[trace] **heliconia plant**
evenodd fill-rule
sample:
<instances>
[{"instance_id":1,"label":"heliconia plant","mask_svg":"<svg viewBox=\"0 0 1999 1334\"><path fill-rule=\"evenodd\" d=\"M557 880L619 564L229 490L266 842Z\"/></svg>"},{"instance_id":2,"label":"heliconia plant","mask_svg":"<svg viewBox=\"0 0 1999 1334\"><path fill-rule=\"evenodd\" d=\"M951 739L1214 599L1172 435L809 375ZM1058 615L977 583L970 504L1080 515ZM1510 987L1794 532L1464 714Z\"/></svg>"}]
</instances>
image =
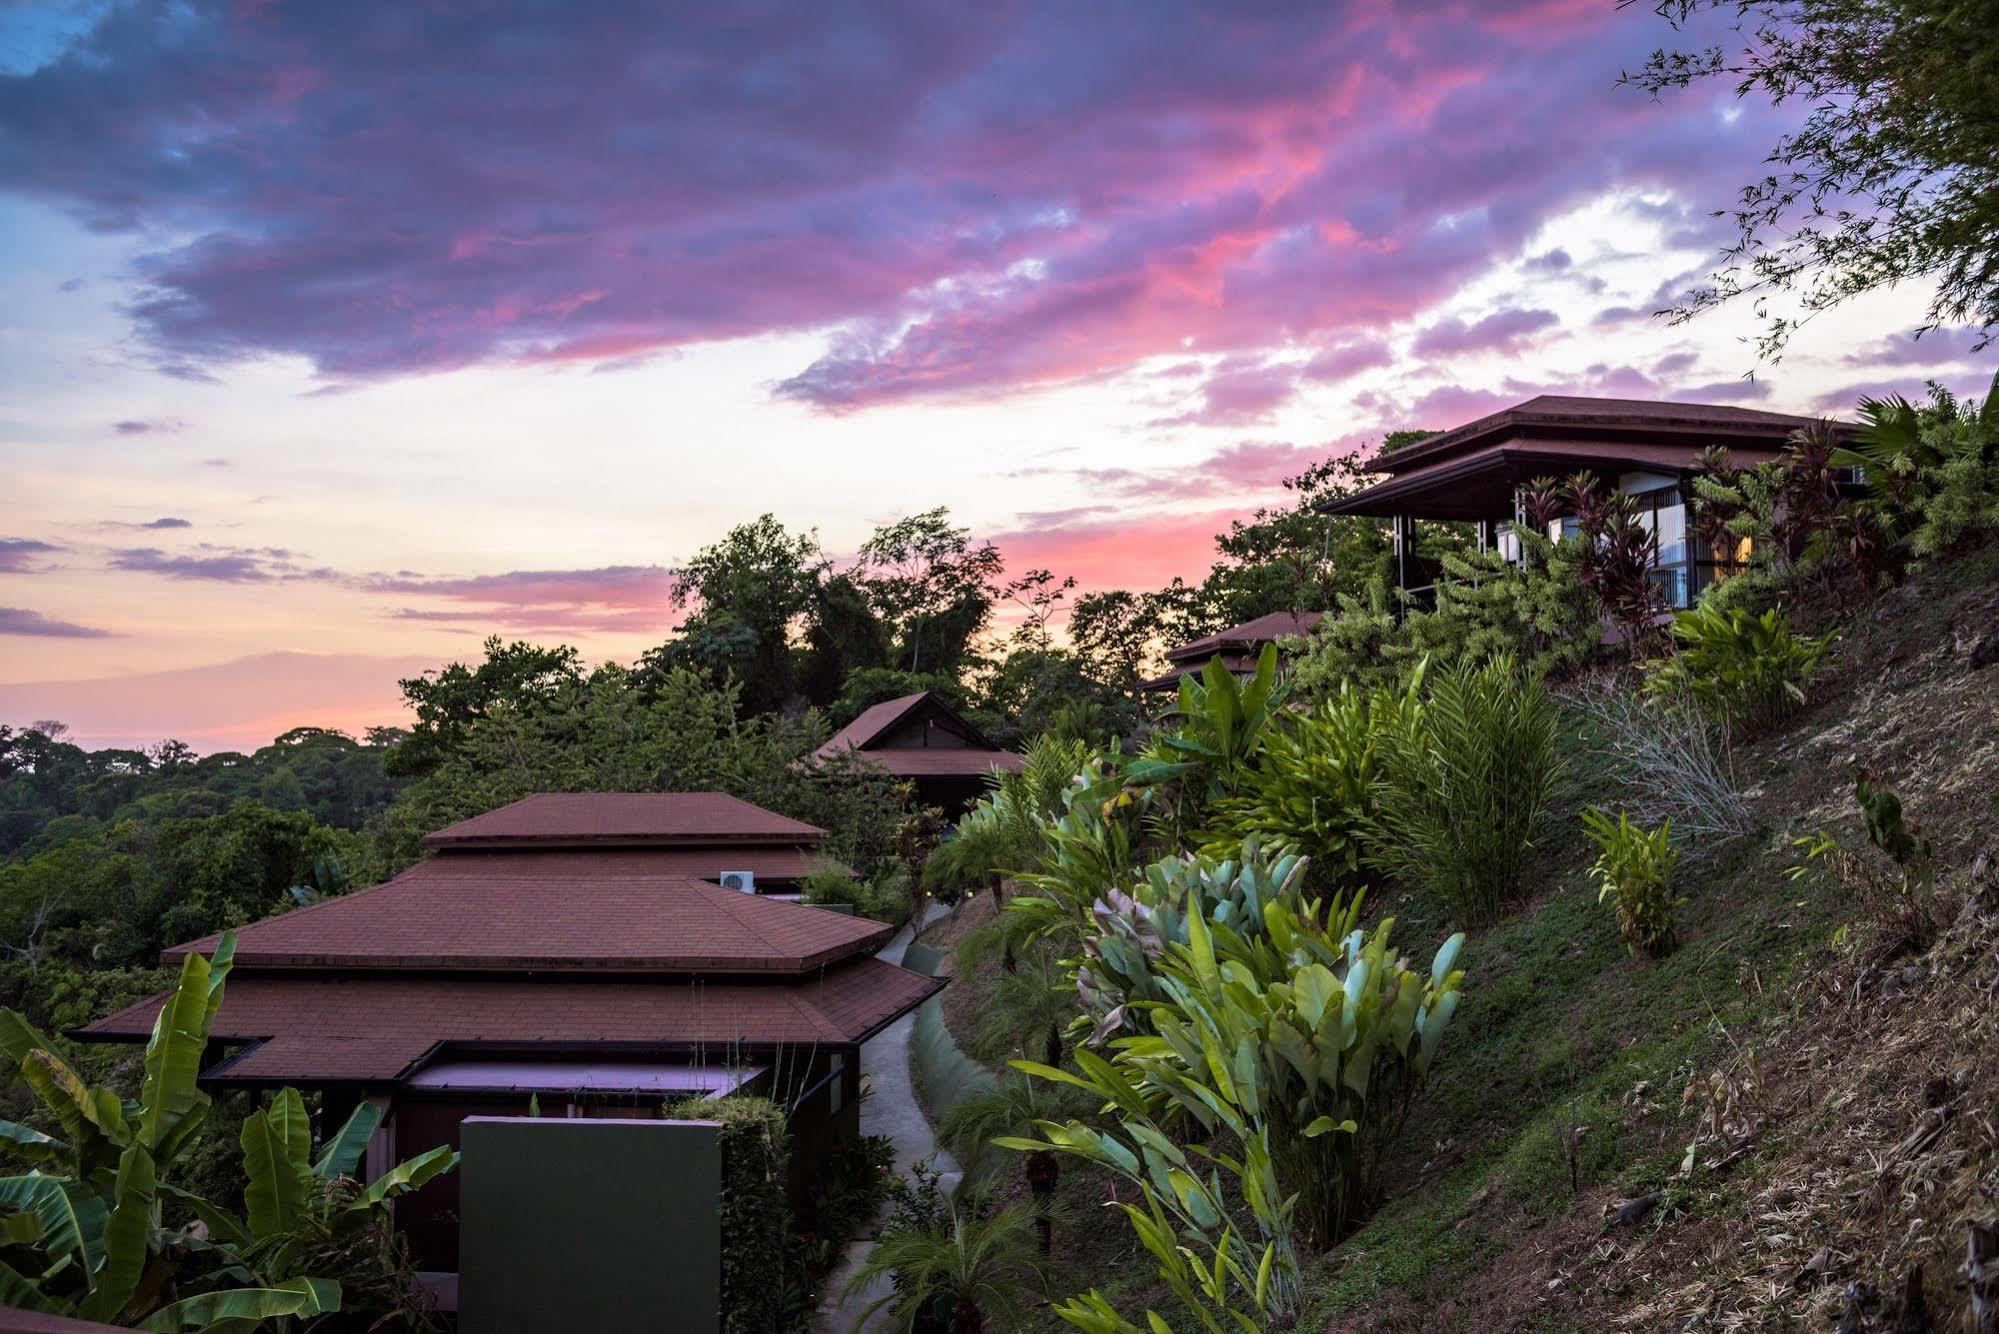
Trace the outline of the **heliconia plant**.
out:
<instances>
[{"instance_id":1,"label":"heliconia plant","mask_svg":"<svg viewBox=\"0 0 1999 1334\"><path fill-rule=\"evenodd\" d=\"M1086 1049L1076 1052L1077 1074L1030 1062L1014 1063L1033 1076L1075 1085L1101 1097L1116 1126L1105 1131L1075 1122L1038 1124L1041 1138L997 1141L1024 1152L1053 1150L1098 1162L1140 1184L1145 1207L1125 1206L1142 1243L1160 1261L1162 1278L1204 1329L1261 1328L1296 1316L1296 1229L1311 1243L1330 1244L1351 1229L1374 1200L1380 1164L1403 1122L1411 1093L1432 1065L1461 993L1460 934L1441 947L1427 975L1410 970L1391 949L1392 920L1367 933L1352 926L1358 905L1297 903L1279 896L1262 905L1262 931L1246 934L1197 914L1187 916L1188 941L1172 945L1151 966L1161 999L1131 1002L1147 1014L1153 1033L1117 1039L1110 1059ZM1095 1293L1057 1310L1085 1330L1122 1331L1121 1318ZM1257 1224L1256 1239L1235 1232L1221 1173L1234 1177L1238 1200ZM1207 1249L1210 1259L1191 1265L1168 1220ZM1199 1144L1181 1148L1167 1132L1193 1124L1206 1133Z\"/></svg>"},{"instance_id":2,"label":"heliconia plant","mask_svg":"<svg viewBox=\"0 0 1999 1334\"><path fill-rule=\"evenodd\" d=\"M1076 979L1086 1018L1095 1023L1089 1039L1094 1044L1124 1027L1145 1028L1146 1013L1132 1007L1164 999L1155 969L1170 947L1190 942L1190 921L1196 917L1249 938L1261 935L1267 906L1295 893L1307 868L1307 859L1287 850L1268 856L1253 837L1242 845L1239 857L1217 858L1205 854L1169 856L1146 866L1131 889L1109 888L1091 905Z\"/></svg>"}]
</instances>

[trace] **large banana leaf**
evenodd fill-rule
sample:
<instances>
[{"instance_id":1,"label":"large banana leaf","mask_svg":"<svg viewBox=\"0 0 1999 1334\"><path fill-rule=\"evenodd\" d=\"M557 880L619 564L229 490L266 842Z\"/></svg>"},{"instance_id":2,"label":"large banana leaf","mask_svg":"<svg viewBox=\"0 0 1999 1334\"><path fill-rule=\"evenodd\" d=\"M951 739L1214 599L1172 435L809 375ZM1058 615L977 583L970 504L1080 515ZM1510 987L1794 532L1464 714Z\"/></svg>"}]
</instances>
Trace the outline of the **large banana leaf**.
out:
<instances>
[{"instance_id":1,"label":"large banana leaf","mask_svg":"<svg viewBox=\"0 0 1999 1334\"><path fill-rule=\"evenodd\" d=\"M460 1158L459 1151L444 1144L401 1163L370 1184L362 1196L344 1212L349 1213L375 1206L421 1187L432 1179L454 1169Z\"/></svg>"},{"instance_id":2,"label":"large banana leaf","mask_svg":"<svg viewBox=\"0 0 1999 1334\"><path fill-rule=\"evenodd\" d=\"M287 1232L298 1226L307 1211L307 1149L296 1140L292 1125L292 1109L285 1104L299 1100L295 1089L282 1089L271 1108L245 1118L240 1135L246 1181L244 1192L247 1220L251 1233L260 1239ZM303 1120L302 1105L296 1114Z\"/></svg>"},{"instance_id":3,"label":"large banana leaf","mask_svg":"<svg viewBox=\"0 0 1999 1334\"><path fill-rule=\"evenodd\" d=\"M0 1206L34 1212L42 1223L42 1248L53 1260L72 1253L81 1261L85 1273L94 1273L103 1256L102 1237L108 1210L102 1200L93 1192L70 1179L34 1173L29 1175L0 1178Z\"/></svg>"},{"instance_id":4,"label":"large banana leaf","mask_svg":"<svg viewBox=\"0 0 1999 1334\"><path fill-rule=\"evenodd\" d=\"M43 1233L42 1219L33 1212L22 1211L0 1216L0 1246L11 1245L34 1245L41 1240Z\"/></svg>"},{"instance_id":5,"label":"large banana leaf","mask_svg":"<svg viewBox=\"0 0 1999 1334\"><path fill-rule=\"evenodd\" d=\"M380 1125L386 1111L384 1102L365 1101L358 1105L342 1127L326 1143L311 1170L324 1181L341 1176L355 1177L369 1141Z\"/></svg>"},{"instance_id":6,"label":"large banana leaf","mask_svg":"<svg viewBox=\"0 0 1999 1334\"><path fill-rule=\"evenodd\" d=\"M68 1159L71 1149L69 1144L26 1126L10 1121L0 1120L0 1144L4 1144L8 1151L33 1164L40 1165Z\"/></svg>"},{"instance_id":7,"label":"large banana leaf","mask_svg":"<svg viewBox=\"0 0 1999 1334\"><path fill-rule=\"evenodd\" d=\"M242 1243L250 1240L250 1234L244 1223L233 1214L197 1195L168 1182L159 1182L158 1189L160 1194L185 1206L207 1227L210 1238L223 1243Z\"/></svg>"},{"instance_id":8,"label":"large banana leaf","mask_svg":"<svg viewBox=\"0 0 1999 1334\"><path fill-rule=\"evenodd\" d=\"M105 1224L103 1236L105 1255L103 1267L93 1278L93 1290L79 1308L86 1319L111 1321L130 1301L147 1267L157 1199L153 1157L143 1145L135 1143L126 1148L120 1160L112 1209Z\"/></svg>"},{"instance_id":9,"label":"large banana leaf","mask_svg":"<svg viewBox=\"0 0 1999 1334\"><path fill-rule=\"evenodd\" d=\"M60 1314L64 1308L44 1295L38 1285L5 1263L0 1261L0 1308Z\"/></svg>"},{"instance_id":10,"label":"large banana leaf","mask_svg":"<svg viewBox=\"0 0 1999 1334\"><path fill-rule=\"evenodd\" d=\"M184 961L178 987L161 1010L145 1054L138 1133L148 1150L157 1153L197 1105L205 1109L207 1097L195 1087L200 1065L234 951L234 933L225 936L215 952L214 962L192 953Z\"/></svg>"},{"instance_id":11,"label":"large banana leaf","mask_svg":"<svg viewBox=\"0 0 1999 1334\"><path fill-rule=\"evenodd\" d=\"M221 1322L260 1321L286 1316L311 1317L340 1310L342 1292L338 1283L324 1279L300 1277L265 1288L235 1289L189 1297L159 1310L138 1328L158 1334L174 1334L179 1331L204 1329Z\"/></svg>"}]
</instances>

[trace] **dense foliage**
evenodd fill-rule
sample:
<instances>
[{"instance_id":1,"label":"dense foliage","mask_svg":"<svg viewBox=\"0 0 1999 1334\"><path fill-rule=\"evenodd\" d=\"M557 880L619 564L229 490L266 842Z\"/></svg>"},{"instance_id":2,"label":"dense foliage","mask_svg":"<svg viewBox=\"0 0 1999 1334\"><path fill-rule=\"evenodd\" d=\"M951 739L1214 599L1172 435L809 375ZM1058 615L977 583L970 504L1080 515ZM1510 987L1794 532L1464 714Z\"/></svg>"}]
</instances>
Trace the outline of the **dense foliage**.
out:
<instances>
[{"instance_id":1,"label":"dense foliage","mask_svg":"<svg viewBox=\"0 0 1999 1334\"><path fill-rule=\"evenodd\" d=\"M39 1098L54 1135L24 1124L0 1121L0 1149L34 1170L0 1179L1 1300L7 1306L164 1330L254 1327L270 1317L352 1317L356 1328L382 1323L417 1329L433 1323L415 1290L413 1269L390 1221L390 1202L456 1166L457 1151L435 1148L362 1185L351 1177L380 1118L380 1108L363 1104L314 1159L306 1108L296 1090L283 1089L241 1125L245 1210L242 1216L185 1188L176 1178L206 1130L212 1103L195 1082L231 966L234 936L225 936L211 958L189 955L145 1050L142 1081L135 1100L87 1083L34 1027L13 1010L0 1010L0 1048L7 1072ZM193 1219L202 1230L194 1235L169 1226L171 1214Z\"/></svg>"}]
</instances>

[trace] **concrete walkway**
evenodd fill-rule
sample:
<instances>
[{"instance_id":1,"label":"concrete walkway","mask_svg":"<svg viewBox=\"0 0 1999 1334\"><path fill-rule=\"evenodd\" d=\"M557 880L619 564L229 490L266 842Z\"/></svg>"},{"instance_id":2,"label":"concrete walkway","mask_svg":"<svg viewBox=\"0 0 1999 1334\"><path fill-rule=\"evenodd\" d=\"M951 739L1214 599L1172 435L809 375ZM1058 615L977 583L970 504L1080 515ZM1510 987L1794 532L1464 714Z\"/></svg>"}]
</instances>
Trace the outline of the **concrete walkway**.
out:
<instances>
[{"instance_id":1,"label":"concrete walkway","mask_svg":"<svg viewBox=\"0 0 1999 1334\"><path fill-rule=\"evenodd\" d=\"M909 1048L916 1016L907 1014L861 1047L861 1069L872 1091L862 1104L860 1118L862 1134L890 1136L895 1146L896 1171L907 1177L913 1164L931 1157L947 1193L954 1190L962 1174L950 1154L936 1145L932 1128L914 1093ZM892 1323L884 1311L862 1326L858 1315L891 1289L886 1277L847 1298L846 1286L873 1246L876 1229L872 1228L851 1243L845 1256L828 1281L825 1296L812 1327L819 1334L846 1334L850 1331L890 1329ZM911 925L905 925L877 955L887 962L900 964L914 933ZM945 915L942 905L931 903L925 925Z\"/></svg>"}]
</instances>

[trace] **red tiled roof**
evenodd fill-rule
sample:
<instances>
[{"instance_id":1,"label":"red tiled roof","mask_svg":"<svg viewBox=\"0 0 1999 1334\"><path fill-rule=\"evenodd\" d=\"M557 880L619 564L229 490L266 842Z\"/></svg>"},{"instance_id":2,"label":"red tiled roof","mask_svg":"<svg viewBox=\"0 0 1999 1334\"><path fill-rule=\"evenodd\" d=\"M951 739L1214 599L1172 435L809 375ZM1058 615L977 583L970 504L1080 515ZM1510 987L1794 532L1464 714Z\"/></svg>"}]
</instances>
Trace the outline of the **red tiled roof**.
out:
<instances>
[{"instance_id":1,"label":"red tiled roof","mask_svg":"<svg viewBox=\"0 0 1999 1334\"><path fill-rule=\"evenodd\" d=\"M1555 395L1542 395L1375 458L1366 466L1375 471L1400 472L1491 438L1532 431L1617 434L1643 433L1688 434L1769 439L1773 448L1793 430L1812 424L1813 418L1733 406Z\"/></svg>"},{"instance_id":2,"label":"red tiled roof","mask_svg":"<svg viewBox=\"0 0 1999 1334\"><path fill-rule=\"evenodd\" d=\"M421 840L426 847L441 848L549 846L636 846L724 844L815 844L826 838L826 831L719 792L674 793L540 793L435 832Z\"/></svg>"},{"instance_id":3,"label":"red tiled roof","mask_svg":"<svg viewBox=\"0 0 1999 1334\"><path fill-rule=\"evenodd\" d=\"M867 709L820 747L816 753L823 756L845 748L866 750L931 696L932 692L923 691L875 704Z\"/></svg>"},{"instance_id":4,"label":"red tiled roof","mask_svg":"<svg viewBox=\"0 0 1999 1334\"><path fill-rule=\"evenodd\" d=\"M871 957L845 962L810 976L768 981L494 978L311 977L239 973L230 976L213 1031L220 1040L260 1044L223 1062L204 1077L217 1082L394 1082L440 1043L501 1048L530 1044L543 1048L674 1047L685 1045L848 1043L862 1041L936 992L943 983ZM164 992L90 1025L81 1033L101 1040L144 1041L168 995Z\"/></svg>"},{"instance_id":5,"label":"red tiled roof","mask_svg":"<svg viewBox=\"0 0 1999 1334\"><path fill-rule=\"evenodd\" d=\"M1170 650L1167 656L1169 661L1178 662L1198 658L1203 662L1221 652L1246 649L1260 651L1263 644L1283 638L1303 635L1317 627L1324 618L1321 612L1273 612L1244 623L1195 640Z\"/></svg>"},{"instance_id":6,"label":"red tiled roof","mask_svg":"<svg viewBox=\"0 0 1999 1334\"><path fill-rule=\"evenodd\" d=\"M932 692L924 691L873 705L815 751L815 757L830 758L845 750L857 751L899 776L982 776L995 768L1016 772L1024 762L1024 757L995 747ZM926 710L950 720L970 739L965 746L876 745L919 710Z\"/></svg>"},{"instance_id":7,"label":"red tiled roof","mask_svg":"<svg viewBox=\"0 0 1999 1334\"><path fill-rule=\"evenodd\" d=\"M482 971L553 969L566 972L799 973L878 948L893 931L885 924L731 890L657 865L658 853L643 849L600 849L592 851L445 852L383 884L238 928L236 960L244 967ZM214 948L218 934L165 951L167 962Z\"/></svg>"}]
</instances>

